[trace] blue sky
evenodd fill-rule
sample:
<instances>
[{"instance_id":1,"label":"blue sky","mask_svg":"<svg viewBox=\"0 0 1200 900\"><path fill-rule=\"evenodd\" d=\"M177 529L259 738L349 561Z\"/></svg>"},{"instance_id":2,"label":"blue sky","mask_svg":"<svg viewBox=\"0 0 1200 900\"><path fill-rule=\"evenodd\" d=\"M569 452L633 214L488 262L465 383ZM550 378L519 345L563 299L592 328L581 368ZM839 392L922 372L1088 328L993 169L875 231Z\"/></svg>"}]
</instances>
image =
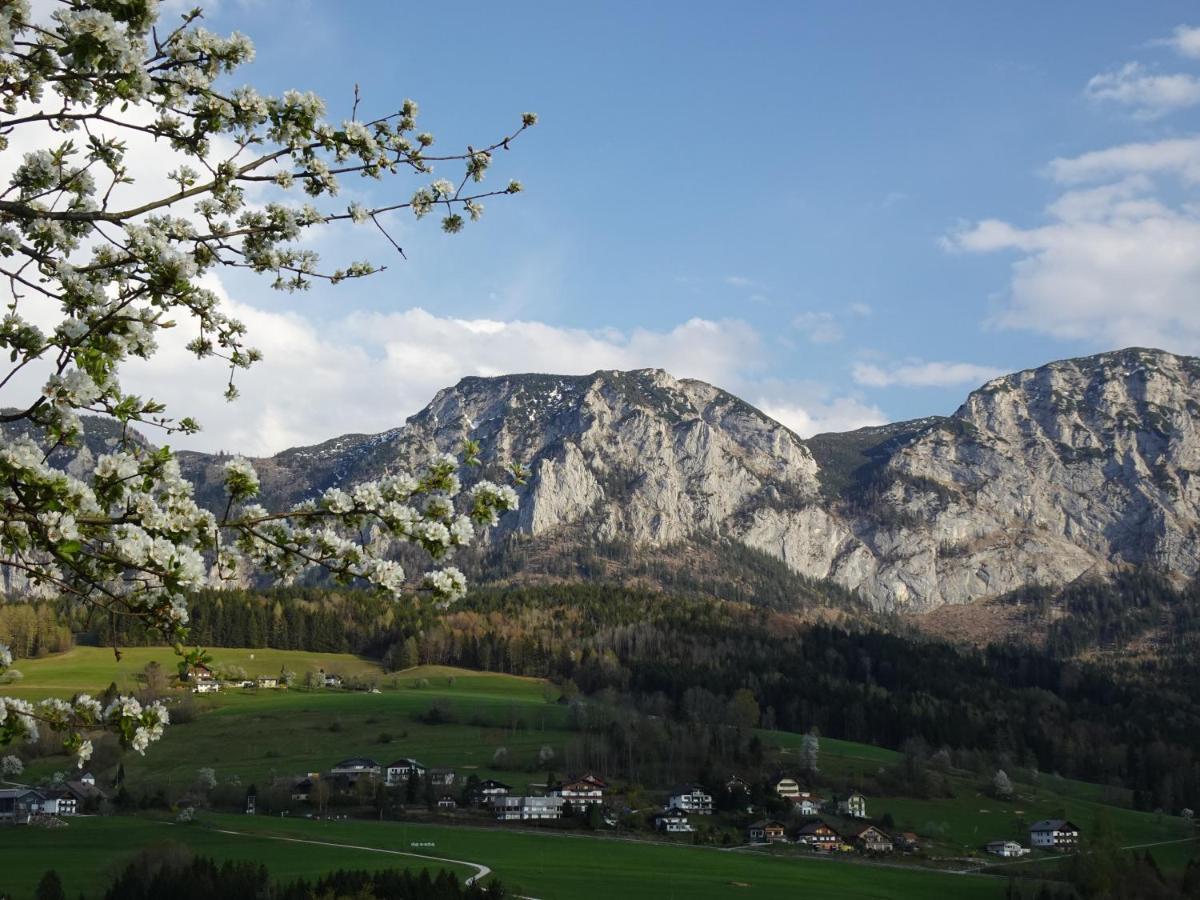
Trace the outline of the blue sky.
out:
<instances>
[{"instance_id":1,"label":"blue sky","mask_svg":"<svg viewBox=\"0 0 1200 900\"><path fill-rule=\"evenodd\" d=\"M210 28L245 31L257 44L258 58L239 77L273 93L295 86L325 95L332 119L345 116L357 81L366 114L392 111L403 97L413 97L443 150L484 143L533 109L541 123L494 166L493 180L521 179L525 194L490 201L484 219L453 238L408 217L393 222L410 258L405 263L367 226L325 237L320 248L330 262L366 256L391 267L368 282L290 297L232 275L223 282L232 299L261 313L270 369L277 317L331 353L312 392L335 409L299 429L283 407L269 408L270 377L247 381L240 429L221 418L202 444L243 441L259 452L292 442L397 425L442 386L467 373L651 364L727 386L803 433L949 411L991 374L1135 343L1200 353L1200 238L1194 201L1200 170L1200 30L1200 12L1186 3L605 3L528 2L436 4L222 1L208 15ZM409 196L416 182L347 186L370 202Z\"/></svg>"}]
</instances>

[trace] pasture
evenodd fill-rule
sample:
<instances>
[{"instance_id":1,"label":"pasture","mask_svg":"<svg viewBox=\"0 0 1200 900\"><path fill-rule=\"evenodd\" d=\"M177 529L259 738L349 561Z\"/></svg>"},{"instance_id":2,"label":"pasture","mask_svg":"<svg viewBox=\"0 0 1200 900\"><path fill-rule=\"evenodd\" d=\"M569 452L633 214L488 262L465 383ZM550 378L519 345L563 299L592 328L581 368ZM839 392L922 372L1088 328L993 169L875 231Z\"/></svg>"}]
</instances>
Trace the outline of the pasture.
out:
<instances>
[{"instance_id":1,"label":"pasture","mask_svg":"<svg viewBox=\"0 0 1200 900\"><path fill-rule=\"evenodd\" d=\"M333 822L206 814L199 825L175 826L147 819L122 817L80 820L63 829L32 832L28 829L0 831L0 867L6 888L25 900L45 868L56 867L64 879L68 896L94 897L116 862L145 844L169 840L187 844L198 852L219 858L262 860L277 877L291 878L337 867L422 867L425 862L363 850L286 842L282 838L422 853L485 865L506 885L543 900L606 900L615 895L630 900L755 898L761 900L789 900L799 895L815 900L916 900L952 891L959 900L991 900L1002 896L1003 879L874 866L854 862L789 858L684 845L492 828L464 828L367 822Z\"/></svg>"}]
</instances>

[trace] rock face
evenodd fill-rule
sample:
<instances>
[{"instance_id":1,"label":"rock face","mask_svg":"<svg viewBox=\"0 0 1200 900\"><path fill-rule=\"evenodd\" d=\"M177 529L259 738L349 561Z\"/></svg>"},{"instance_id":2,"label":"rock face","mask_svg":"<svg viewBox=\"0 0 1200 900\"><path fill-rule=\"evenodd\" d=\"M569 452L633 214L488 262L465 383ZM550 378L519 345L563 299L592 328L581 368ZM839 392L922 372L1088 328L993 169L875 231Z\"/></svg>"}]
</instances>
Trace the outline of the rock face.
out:
<instances>
[{"instance_id":1,"label":"rock face","mask_svg":"<svg viewBox=\"0 0 1200 900\"><path fill-rule=\"evenodd\" d=\"M415 462L434 451L455 451L466 436L484 445L483 476L499 479L502 464L520 460L532 470L519 513L500 529L573 541L626 541L639 545L686 547L691 538L721 536L769 553L801 575L838 582L879 608L916 610L992 597L1033 584L1063 584L1085 573L1101 575L1123 565L1152 565L1188 579L1200 570L1200 359L1134 349L1056 363L996 379L973 393L955 414L803 440L756 409L718 388L651 369L574 377L541 375L469 378L441 392L402 428L373 436L353 435L257 461L268 502L281 504ZM203 499L219 504L220 458L184 453L183 464Z\"/></svg>"}]
</instances>

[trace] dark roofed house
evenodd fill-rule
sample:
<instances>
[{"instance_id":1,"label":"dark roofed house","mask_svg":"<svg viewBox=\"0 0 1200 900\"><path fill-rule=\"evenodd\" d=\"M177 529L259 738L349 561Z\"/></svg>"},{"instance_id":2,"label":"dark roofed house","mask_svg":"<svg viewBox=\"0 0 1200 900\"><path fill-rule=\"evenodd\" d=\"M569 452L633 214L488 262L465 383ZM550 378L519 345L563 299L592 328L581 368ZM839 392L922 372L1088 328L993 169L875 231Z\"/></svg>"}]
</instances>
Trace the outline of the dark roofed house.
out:
<instances>
[{"instance_id":1,"label":"dark roofed house","mask_svg":"<svg viewBox=\"0 0 1200 900\"><path fill-rule=\"evenodd\" d=\"M1078 844L1080 833L1079 828L1068 820L1058 819L1046 819L1034 823L1030 829L1030 842L1033 847L1042 849L1061 850L1074 850Z\"/></svg>"},{"instance_id":2,"label":"dark roofed house","mask_svg":"<svg viewBox=\"0 0 1200 900\"><path fill-rule=\"evenodd\" d=\"M787 840L784 824L774 820L761 820L748 825L747 834L750 843L767 843L782 842Z\"/></svg>"},{"instance_id":3,"label":"dark roofed house","mask_svg":"<svg viewBox=\"0 0 1200 900\"><path fill-rule=\"evenodd\" d=\"M808 846L816 850L829 851L836 849L841 843L841 838L837 831L824 822L820 820L808 823L801 828L798 835L797 842Z\"/></svg>"},{"instance_id":4,"label":"dark roofed house","mask_svg":"<svg viewBox=\"0 0 1200 900\"><path fill-rule=\"evenodd\" d=\"M604 780L590 773L588 773L578 778L564 782L554 789L554 793L577 804L581 802L585 804L598 803L602 802L607 785Z\"/></svg>"},{"instance_id":5,"label":"dark roofed house","mask_svg":"<svg viewBox=\"0 0 1200 900\"><path fill-rule=\"evenodd\" d=\"M28 823L32 815L40 811L41 805L45 799L41 793L33 789L25 787L0 789L0 822L6 822L18 824L24 824Z\"/></svg>"},{"instance_id":6,"label":"dark roofed house","mask_svg":"<svg viewBox=\"0 0 1200 900\"><path fill-rule=\"evenodd\" d=\"M862 850L873 852L889 853L893 851L894 844L890 836L874 825L868 825L858 829L850 835L852 842Z\"/></svg>"},{"instance_id":7,"label":"dark roofed house","mask_svg":"<svg viewBox=\"0 0 1200 900\"><path fill-rule=\"evenodd\" d=\"M405 784L414 774L419 778L424 777L426 767L414 759L408 758L402 758L388 764L385 769L385 784L390 785Z\"/></svg>"},{"instance_id":8,"label":"dark roofed house","mask_svg":"<svg viewBox=\"0 0 1200 900\"><path fill-rule=\"evenodd\" d=\"M373 780L381 775L381 766L373 759L361 757L353 757L339 761L330 770L330 775L348 785L354 785L359 778L366 777Z\"/></svg>"},{"instance_id":9,"label":"dark roofed house","mask_svg":"<svg viewBox=\"0 0 1200 900\"><path fill-rule=\"evenodd\" d=\"M468 800L476 806L488 806L495 798L506 796L511 793L513 787L490 778L476 783L468 789Z\"/></svg>"}]
</instances>

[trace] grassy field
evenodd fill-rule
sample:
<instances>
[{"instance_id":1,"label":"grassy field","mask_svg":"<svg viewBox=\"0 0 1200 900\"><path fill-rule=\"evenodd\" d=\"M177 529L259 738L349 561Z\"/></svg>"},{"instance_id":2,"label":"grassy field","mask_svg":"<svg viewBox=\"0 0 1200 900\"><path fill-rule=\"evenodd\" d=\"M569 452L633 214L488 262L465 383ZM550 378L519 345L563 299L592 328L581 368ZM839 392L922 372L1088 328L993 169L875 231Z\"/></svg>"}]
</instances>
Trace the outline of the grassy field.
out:
<instances>
[{"instance_id":1,"label":"grassy field","mask_svg":"<svg viewBox=\"0 0 1200 900\"><path fill-rule=\"evenodd\" d=\"M124 817L76 820L68 828L33 832L28 829L0 831L0 879L23 900L45 868L56 867L64 878L68 896L95 891L112 869L114 857L126 856L131 848L163 840L184 842L202 853L222 858L262 860L278 877L293 877L338 867L387 867L425 864L395 856L272 840L276 836L394 850L410 850L413 843L433 843L417 852L487 865L505 884L544 900L607 900L615 895L627 900L719 900L733 896L772 900L803 896L812 900L915 900L953 891L956 900L1000 898L1004 882L1000 879L871 866L841 861L785 859L758 854L677 845L496 829L470 829L367 822L317 822L307 820L205 815L200 826L175 826ZM220 834L213 827L250 833L246 835Z\"/></svg>"},{"instance_id":2,"label":"grassy field","mask_svg":"<svg viewBox=\"0 0 1200 900\"><path fill-rule=\"evenodd\" d=\"M0 828L0 897L7 891L17 900L32 898L37 881L47 869L55 869L63 879L66 896L99 896L112 877L138 850L170 842L188 845L198 854L226 860L259 862L266 865L274 878L284 880L317 876L339 868L446 868L465 878L477 870L465 866L430 862L366 851L255 839L223 834L212 828L175 825L151 819L123 817L73 819L68 827L60 829Z\"/></svg>"},{"instance_id":3,"label":"grassy field","mask_svg":"<svg viewBox=\"0 0 1200 900\"><path fill-rule=\"evenodd\" d=\"M343 655L214 649L216 665L240 665L251 674L276 674L282 666L298 672L319 666L343 674L376 674L382 689L378 694L332 690L232 690L198 700L205 708L193 722L168 728L164 739L144 757L126 753L124 764L129 784L185 787L193 782L200 767L214 767L218 778L262 785L275 778L322 770L346 756L369 756L382 763L404 756L485 778L496 777L520 789L544 779L544 768L532 765L541 746L550 746L559 762L575 734L566 728L567 709L548 700L547 685L536 679L429 666L385 676L374 663ZM1176 840L1189 834L1184 821L1102 804L1103 787L1042 775L1035 784L1017 782L1017 800L1001 804L981 792L982 778L959 773L950 778L955 797L924 800L906 797L870 796L868 810L874 816L890 813L897 827L932 838L937 854L959 856L976 853L985 841L1003 838L1027 839L1027 824L1045 817L1067 817L1088 831L1101 813L1107 817L1120 842L1127 845ZM118 664L109 651L83 647L62 656L20 663L26 677L20 687L25 697L59 695L81 689L95 691L114 680L132 687L134 676L153 658L166 665L174 658L169 649L135 648ZM820 762L823 773L855 783L902 759L896 751L822 737ZM802 735L762 731L763 744L780 752L785 769L789 756L798 757ZM48 757L28 767L31 779L67 766L64 757ZM427 724L415 718L436 704L454 720L447 724ZM499 747L507 748L512 762L501 771L493 766L493 756ZM1166 868L1184 854L1168 846Z\"/></svg>"},{"instance_id":4,"label":"grassy field","mask_svg":"<svg viewBox=\"0 0 1200 900\"><path fill-rule=\"evenodd\" d=\"M23 674L22 681L2 686L5 695L34 699L49 696L68 697L77 692L98 692L115 682L120 690L134 690L137 686L136 676L152 661L156 661L170 674L175 674L178 657L168 647L141 647L122 649L119 662L110 648L76 647L68 652L40 658L18 660L14 666ZM383 671L377 663L350 655L264 649L252 650L217 648L212 651L214 667L240 665L250 677L278 674L283 667L302 675L309 670L318 668L344 675L372 675L383 678Z\"/></svg>"}]
</instances>

